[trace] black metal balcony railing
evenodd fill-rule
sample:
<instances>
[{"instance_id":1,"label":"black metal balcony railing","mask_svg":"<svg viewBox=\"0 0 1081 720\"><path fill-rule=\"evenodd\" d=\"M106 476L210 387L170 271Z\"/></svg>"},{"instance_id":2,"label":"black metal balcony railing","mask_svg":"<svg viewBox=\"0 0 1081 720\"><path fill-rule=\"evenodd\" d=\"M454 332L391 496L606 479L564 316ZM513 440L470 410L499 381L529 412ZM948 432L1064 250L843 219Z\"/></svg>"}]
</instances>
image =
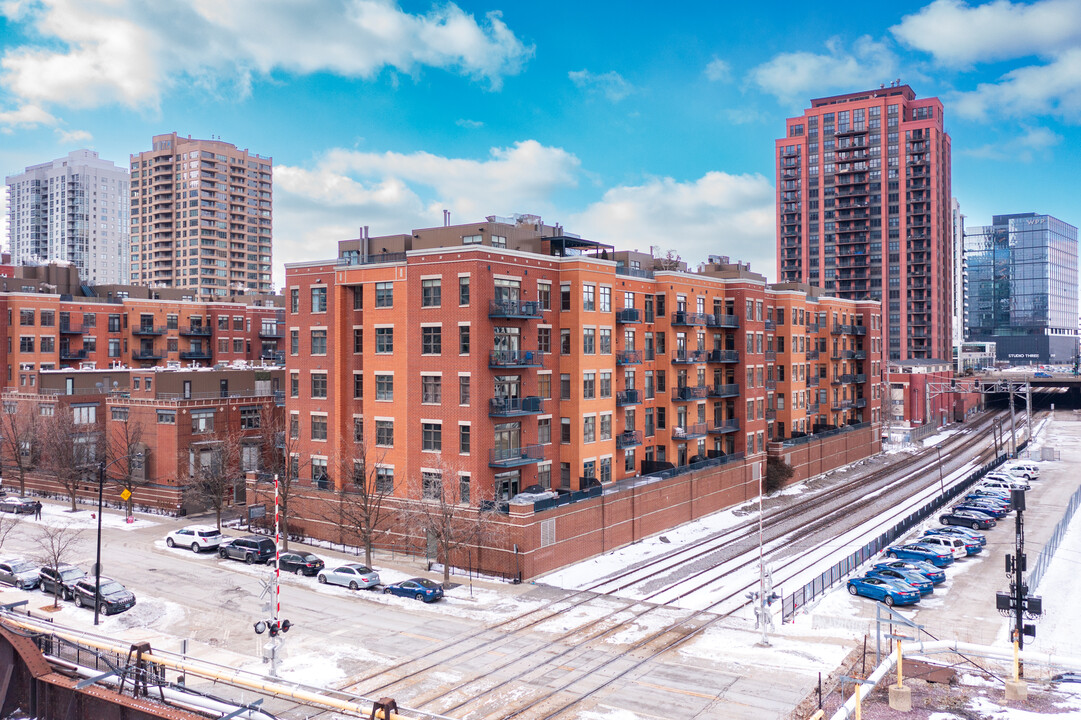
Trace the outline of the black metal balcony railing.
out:
<instances>
[{"instance_id":1,"label":"black metal balcony railing","mask_svg":"<svg viewBox=\"0 0 1081 720\"><path fill-rule=\"evenodd\" d=\"M624 350L616 353L616 364L619 365L640 364L642 361L642 352L635 350Z\"/></svg>"},{"instance_id":2,"label":"black metal balcony railing","mask_svg":"<svg viewBox=\"0 0 1081 720\"><path fill-rule=\"evenodd\" d=\"M640 313L638 309L634 308L625 308L616 311L616 322L625 324L630 323L640 323Z\"/></svg>"},{"instance_id":3,"label":"black metal balcony railing","mask_svg":"<svg viewBox=\"0 0 1081 720\"><path fill-rule=\"evenodd\" d=\"M739 397L739 384L731 383L729 384L716 384L710 387L708 395L715 398L732 397Z\"/></svg>"},{"instance_id":4,"label":"black metal balcony railing","mask_svg":"<svg viewBox=\"0 0 1081 720\"><path fill-rule=\"evenodd\" d=\"M711 350L708 355L707 362L716 363L739 363L739 350Z\"/></svg>"},{"instance_id":5,"label":"black metal balcony railing","mask_svg":"<svg viewBox=\"0 0 1081 720\"><path fill-rule=\"evenodd\" d=\"M537 301L499 300L491 300L489 306L489 318L495 318L524 319L541 317L541 303Z\"/></svg>"},{"instance_id":6,"label":"black metal balcony railing","mask_svg":"<svg viewBox=\"0 0 1081 720\"><path fill-rule=\"evenodd\" d=\"M208 325L190 325L188 326L179 328L179 334L183 336L188 336L209 337L212 333L212 328Z\"/></svg>"},{"instance_id":7,"label":"black metal balcony railing","mask_svg":"<svg viewBox=\"0 0 1081 720\"><path fill-rule=\"evenodd\" d=\"M687 401L695 399L706 398L709 391L709 386L686 386L674 388L673 400L678 401Z\"/></svg>"},{"instance_id":8,"label":"black metal balcony railing","mask_svg":"<svg viewBox=\"0 0 1081 720\"><path fill-rule=\"evenodd\" d=\"M673 363L702 363L706 362L709 354L704 350L697 350L677 349L674 354L672 360Z\"/></svg>"},{"instance_id":9,"label":"black metal balcony railing","mask_svg":"<svg viewBox=\"0 0 1081 720\"><path fill-rule=\"evenodd\" d=\"M85 360L88 356L88 351L85 349L73 350L62 347L59 352L59 356L60 360L67 360L71 361L78 360Z\"/></svg>"},{"instance_id":10,"label":"black metal balcony railing","mask_svg":"<svg viewBox=\"0 0 1081 720\"><path fill-rule=\"evenodd\" d=\"M777 386L777 380L768 379L764 381L764 383L766 388L770 390L775 390Z\"/></svg>"},{"instance_id":11,"label":"black metal balcony railing","mask_svg":"<svg viewBox=\"0 0 1081 720\"><path fill-rule=\"evenodd\" d=\"M704 326L707 324L706 315L699 313L693 313L685 311L677 311L672 313L671 318L671 325L676 326Z\"/></svg>"},{"instance_id":12,"label":"black metal balcony railing","mask_svg":"<svg viewBox=\"0 0 1081 720\"><path fill-rule=\"evenodd\" d=\"M519 398L490 398L489 403L489 416L500 417L516 416L534 414L541 412L542 406L542 399L536 395Z\"/></svg>"},{"instance_id":13,"label":"black metal balcony railing","mask_svg":"<svg viewBox=\"0 0 1081 720\"><path fill-rule=\"evenodd\" d=\"M867 375L862 373L858 373L854 377L853 383L854 382L858 384L862 384L867 382Z\"/></svg>"},{"instance_id":14,"label":"black metal balcony railing","mask_svg":"<svg viewBox=\"0 0 1081 720\"><path fill-rule=\"evenodd\" d=\"M210 349L192 349L194 350L180 352L179 356L181 360L210 360L212 356Z\"/></svg>"},{"instance_id":15,"label":"black metal balcony railing","mask_svg":"<svg viewBox=\"0 0 1081 720\"><path fill-rule=\"evenodd\" d=\"M544 445L535 444L509 448L494 448L489 450L489 467L511 467L540 462L543 458Z\"/></svg>"},{"instance_id":16,"label":"black metal balcony railing","mask_svg":"<svg viewBox=\"0 0 1081 720\"><path fill-rule=\"evenodd\" d=\"M815 414L819 412L819 402L810 402L807 406L807 414Z\"/></svg>"},{"instance_id":17,"label":"black metal balcony railing","mask_svg":"<svg viewBox=\"0 0 1081 720\"><path fill-rule=\"evenodd\" d=\"M766 362L771 362L776 361L777 357L777 353L774 351L770 351L768 350L764 352Z\"/></svg>"},{"instance_id":18,"label":"black metal balcony railing","mask_svg":"<svg viewBox=\"0 0 1081 720\"><path fill-rule=\"evenodd\" d=\"M164 355L160 351L152 350L134 350L132 354L133 359L137 361L151 361L164 359Z\"/></svg>"},{"instance_id":19,"label":"black metal balcony railing","mask_svg":"<svg viewBox=\"0 0 1081 720\"><path fill-rule=\"evenodd\" d=\"M133 335L152 335L157 336L164 335L167 330L166 326L138 325L140 326L133 326L131 331Z\"/></svg>"},{"instance_id":20,"label":"black metal balcony railing","mask_svg":"<svg viewBox=\"0 0 1081 720\"><path fill-rule=\"evenodd\" d=\"M810 387L819 387L819 376L815 375L807 377L807 385Z\"/></svg>"},{"instance_id":21,"label":"black metal balcony railing","mask_svg":"<svg viewBox=\"0 0 1081 720\"><path fill-rule=\"evenodd\" d=\"M866 398L857 398L855 401L855 408L862 408L866 407L867 403Z\"/></svg>"},{"instance_id":22,"label":"black metal balcony railing","mask_svg":"<svg viewBox=\"0 0 1081 720\"><path fill-rule=\"evenodd\" d=\"M616 396L616 405L621 406L632 405L641 403L641 396L638 390L632 389L628 390L617 391Z\"/></svg>"},{"instance_id":23,"label":"black metal balcony railing","mask_svg":"<svg viewBox=\"0 0 1081 720\"><path fill-rule=\"evenodd\" d=\"M718 313L706 316L706 324L711 327L726 328L733 329L739 327L739 318L736 314Z\"/></svg>"},{"instance_id":24,"label":"black metal balcony railing","mask_svg":"<svg viewBox=\"0 0 1081 720\"><path fill-rule=\"evenodd\" d=\"M89 328L85 323L77 326L66 323L60 323L59 328L59 332L63 334L82 334L87 332Z\"/></svg>"},{"instance_id":25,"label":"black metal balcony railing","mask_svg":"<svg viewBox=\"0 0 1081 720\"><path fill-rule=\"evenodd\" d=\"M858 325L852 325L852 333L856 335L863 336L867 335L867 327L864 325Z\"/></svg>"},{"instance_id":26,"label":"black metal balcony railing","mask_svg":"<svg viewBox=\"0 0 1081 720\"><path fill-rule=\"evenodd\" d=\"M817 349L807 350L806 356L808 360L815 360L819 359L820 355L820 351Z\"/></svg>"},{"instance_id":27,"label":"black metal balcony railing","mask_svg":"<svg viewBox=\"0 0 1081 720\"><path fill-rule=\"evenodd\" d=\"M280 351L264 350L260 355L260 357L264 362L269 361L274 364L283 365L285 364L285 355L284 351Z\"/></svg>"},{"instance_id":28,"label":"black metal balcony railing","mask_svg":"<svg viewBox=\"0 0 1081 720\"><path fill-rule=\"evenodd\" d=\"M276 327L272 328L270 326L261 328L259 333L259 337L265 339L276 339L285 337L283 331Z\"/></svg>"},{"instance_id":29,"label":"black metal balcony railing","mask_svg":"<svg viewBox=\"0 0 1081 720\"><path fill-rule=\"evenodd\" d=\"M768 421L772 421L776 419L777 410L773 409L766 409L765 412L765 419Z\"/></svg>"},{"instance_id":30,"label":"black metal balcony railing","mask_svg":"<svg viewBox=\"0 0 1081 720\"><path fill-rule=\"evenodd\" d=\"M679 441L704 437L708 431L707 424L703 422L691 424L684 426L673 426L671 434L673 440Z\"/></svg>"},{"instance_id":31,"label":"black metal balcony railing","mask_svg":"<svg viewBox=\"0 0 1081 720\"><path fill-rule=\"evenodd\" d=\"M637 446L642 444L642 431L626 431L616 436L616 445L617 449L625 449L631 447Z\"/></svg>"},{"instance_id":32,"label":"black metal balcony railing","mask_svg":"<svg viewBox=\"0 0 1081 720\"><path fill-rule=\"evenodd\" d=\"M738 431L740 426L738 418L731 418L714 424L709 430L710 433L717 434L724 434Z\"/></svg>"},{"instance_id":33,"label":"black metal balcony railing","mask_svg":"<svg viewBox=\"0 0 1081 720\"><path fill-rule=\"evenodd\" d=\"M776 331L776 326L774 320L770 319L765 319L765 330L770 331Z\"/></svg>"},{"instance_id":34,"label":"black metal balcony railing","mask_svg":"<svg viewBox=\"0 0 1081 720\"><path fill-rule=\"evenodd\" d=\"M492 350L490 354L489 366L493 368L518 368L543 367L543 358L541 353L532 351L510 350Z\"/></svg>"},{"instance_id":35,"label":"black metal balcony railing","mask_svg":"<svg viewBox=\"0 0 1081 720\"><path fill-rule=\"evenodd\" d=\"M849 384L855 381L855 374L841 374L839 375L835 375L833 379L832 384Z\"/></svg>"}]
</instances>

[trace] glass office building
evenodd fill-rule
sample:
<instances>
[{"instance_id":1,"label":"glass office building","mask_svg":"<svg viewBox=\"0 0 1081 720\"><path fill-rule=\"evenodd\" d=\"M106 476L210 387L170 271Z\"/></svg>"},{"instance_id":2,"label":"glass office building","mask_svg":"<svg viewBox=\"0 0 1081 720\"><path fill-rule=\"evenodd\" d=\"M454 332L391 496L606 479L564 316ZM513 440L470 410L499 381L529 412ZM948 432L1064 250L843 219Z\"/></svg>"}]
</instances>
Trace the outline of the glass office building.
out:
<instances>
[{"instance_id":1,"label":"glass office building","mask_svg":"<svg viewBox=\"0 0 1081 720\"><path fill-rule=\"evenodd\" d=\"M997 345L998 358L1015 364L1072 362L1077 349L1078 321L1078 241L1076 228L1052 216L1025 213L994 216L992 225L966 227L964 236L965 294L968 300L968 326L965 333L966 341L994 341Z\"/></svg>"}]
</instances>

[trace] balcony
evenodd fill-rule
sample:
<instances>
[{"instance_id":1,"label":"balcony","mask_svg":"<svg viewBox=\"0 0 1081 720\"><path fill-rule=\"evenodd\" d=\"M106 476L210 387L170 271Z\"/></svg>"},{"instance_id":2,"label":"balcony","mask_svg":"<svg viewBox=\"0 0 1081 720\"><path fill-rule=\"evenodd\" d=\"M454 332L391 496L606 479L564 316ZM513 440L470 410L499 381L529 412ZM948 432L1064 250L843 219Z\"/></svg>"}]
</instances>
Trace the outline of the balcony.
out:
<instances>
[{"instance_id":1,"label":"balcony","mask_svg":"<svg viewBox=\"0 0 1081 720\"><path fill-rule=\"evenodd\" d=\"M819 402L810 402L807 406L807 415L816 414L819 412Z\"/></svg>"},{"instance_id":2,"label":"balcony","mask_svg":"<svg viewBox=\"0 0 1081 720\"><path fill-rule=\"evenodd\" d=\"M624 449L641 445L643 440L642 439L642 431L626 431L616 436L616 445L617 449Z\"/></svg>"},{"instance_id":3,"label":"balcony","mask_svg":"<svg viewBox=\"0 0 1081 720\"><path fill-rule=\"evenodd\" d=\"M740 392L738 384L733 383L729 384L716 384L710 387L708 395L714 398L738 397Z\"/></svg>"},{"instance_id":4,"label":"balcony","mask_svg":"<svg viewBox=\"0 0 1081 720\"><path fill-rule=\"evenodd\" d=\"M776 361L777 357L777 353L774 351L770 351L768 350L764 352L766 362L772 362Z\"/></svg>"},{"instance_id":5,"label":"balcony","mask_svg":"<svg viewBox=\"0 0 1081 720\"><path fill-rule=\"evenodd\" d=\"M739 316L734 314L714 313L716 314L706 316L707 325L711 327L735 329L739 327Z\"/></svg>"},{"instance_id":6,"label":"balcony","mask_svg":"<svg viewBox=\"0 0 1081 720\"><path fill-rule=\"evenodd\" d=\"M212 358L211 352L209 348L205 349L194 349L187 351L180 352L179 356L181 360L211 360Z\"/></svg>"},{"instance_id":7,"label":"balcony","mask_svg":"<svg viewBox=\"0 0 1081 720\"><path fill-rule=\"evenodd\" d=\"M863 384L867 382L867 375L862 373L858 373L854 377L853 383L854 382L858 384Z\"/></svg>"},{"instance_id":8,"label":"balcony","mask_svg":"<svg viewBox=\"0 0 1081 720\"><path fill-rule=\"evenodd\" d=\"M89 328L85 323L79 326L75 326L65 323L61 323L59 327L59 332L62 334L83 334L87 332Z\"/></svg>"},{"instance_id":9,"label":"balcony","mask_svg":"<svg viewBox=\"0 0 1081 720\"><path fill-rule=\"evenodd\" d=\"M179 334L183 336L188 336L207 337L211 336L212 331L210 325L189 325L189 326L179 328Z\"/></svg>"},{"instance_id":10,"label":"balcony","mask_svg":"<svg viewBox=\"0 0 1081 720\"><path fill-rule=\"evenodd\" d=\"M624 350L616 353L616 365L628 365L641 364L642 360L642 352L635 350Z\"/></svg>"},{"instance_id":11,"label":"balcony","mask_svg":"<svg viewBox=\"0 0 1081 720\"><path fill-rule=\"evenodd\" d=\"M543 367L542 353L531 351L509 350L492 350L490 354L489 368L524 368Z\"/></svg>"},{"instance_id":12,"label":"balcony","mask_svg":"<svg viewBox=\"0 0 1081 720\"><path fill-rule=\"evenodd\" d=\"M260 359L266 362L277 365L285 365L285 351L265 350L260 353Z\"/></svg>"},{"instance_id":13,"label":"balcony","mask_svg":"<svg viewBox=\"0 0 1081 720\"><path fill-rule=\"evenodd\" d=\"M685 386L673 388L673 401L687 401L705 398L709 395L709 386Z\"/></svg>"},{"instance_id":14,"label":"balcony","mask_svg":"<svg viewBox=\"0 0 1081 720\"><path fill-rule=\"evenodd\" d=\"M814 375L807 377L807 383L808 387L819 387L819 376Z\"/></svg>"},{"instance_id":15,"label":"balcony","mask_svg":"<svg viewBox=\"0 0 1081 720\"><path fill-rule=\"evenodd\" d=\"M508 417L529 415L540 413L542 409L542 399L534 395L520 398L490 398L489 403L489 417Z\"/></svg>"},{"instance_id":16,"label":"balcony","mask_svg":"<svg viewBox=\"0 0 1081 720\"><path fill-rule=\"evenodd\" d=\"M684 427L678 426L673 426L671 431L672 439L678 442L693 439L705 437L708 431L707 426L705 422L688 425Z\"/></svg>"},{"instance_id":17,"label":"balcony","mask_svg":"<svg viewBox=\"0 0 1081 720\"><path fill-rule=\"evenodd\" d=\"M140 326L133 326L130 332L134 335L143 336L157 336L164 335L167 331L166 326L139 325Z\"/></svg>"},{"instance_id":18,"label":"balcony","mask_svg":"<svg viewBox=\"0 0 1081 720\"><path fill-rule=\"evenodd\" d=\"M775 390L777 386L777 380L767 379L763 382L767 390Z\"/></svg>"},{"instance_id":19,"label":"balcony","mask_svg":"<svg viewBox=\"0 0 1081 720\"><path fill-rule=\"evenodd\" d=\"M720 350L716 349L709 352L707 362L716 363L739 363L739 350Z\"/></svg>"},{"instance_id":20,"label":"balcony","mask_svg":"<svg viewBox=\"0 0 1081 720\"><path fill-rule=\"evenodd\" d=\"M777 412L775 409L766 409L765 412L765 419L768 421L775 421Z\"/></svg>"},{"instance_id":21,"label":"balcony","mask_svg":"<svg viewBox=\"0 0 1081 720\"><path fill-rule=\"evenodd\" d=\"M640 323L640 311L635 308L624 308L616 311L616 322L624 324L636 323Z\"/></svg>"},{"instance_id":22,"label":"balcony","mask_svg":"<svg viewBox=\"0 0 1081 720\"><path fill-rule=\"evenodd\" d=\"M697 313L693 313L685 311L675 311L671 317L671 326L706 326L707 322L705 314Z\"/></svg>"},{"instance_id":23,"label":"balcony","mask_svg":"<svg viewBox=\"0 0 1081 720\"><path fill-rule=\"evenodd\" d=\"M775 321L771 319L767 319L763 322L765 322L765 331L776 331L776 326Z\"/></svg>"},{"instance_id":24,"label":"balcony","mask_svg":"<svg viewBox=\"0 0 1081 720\"><path fill-rule=\"evenodd\" d=\"M835 375L831 383L835 385L840 384L850 384L855 382L856 374L841 374L839 375Z\"/></svg>"},{"instance_id":25,"label":"balcony","mask_svg":"<svg viewBox=\"0 0 1081 720\"><path fill-rule=\"evenodd\" d=\"M857 324L852 326L852 333L859 336L865 336L867 333L867 328L865 325L861 325Z\"/></svg>"},{"instance_id":26,"label":"balcony","mask_svg":"<svg viewBox=\"0 0 1081 720\"><path fill-rule=\"evenodd\" d=\"M616 403L617 407L640 404L641 402L641 396L638 390L633 389L629 390L616 391Z\"/></svg>"},{"instance_id":27,"label":"balcony","mask_svg":"<svg viewBox=\"0 0 1081 720\"><path fill-rule=\"evenodd\" d=\"M866 398L857 398L854 403L855 408L865 408L867 404Z\"/></svg>"},{"instance_id":28,"label":"balcony","mask_svg":"<svg viewBox=\"0 0 1081 720\"><path fill-rule=\"evenodd\" d=\"M284 332L276 327L272 328L267 326L261 329L258 335L262 339L280 339L284 337Z\"/></svg>"},{"instance_id":29,"label":"balcony","mask_svg":"<svg viewBox=\"0 0 1081 720\"><path fill-rule=\"evenodd\" d=\"M533 319L542 317L541 312L541 303L537 301L499 300L491 300L489 306L489 318L520 319Z\"/></svg>"},{"instance_id":30,"label":"balcony","mask_svg":"<svg viewBox=\"0 0 1081 720\"><path fill-rule=\"evenodd\" d=\"M63 361L74 361L85 360L88 356L88 352L86 349L72 350L68 348L61 347L59 351L59 359Z\"/></svg>"},{"instance_id":31,"label":"balcony","mask_svg":"<svg viewBox=\"0 0 1081 720\"><path fill-rule=\"evenodd\" d=\"M489 466L502 468L520 466L529 464L538 463L543 459L544 445L535 444L511 448L494 448L489 450Z\"/></svg>"},{"instance_id":32,"label":"balcony","mask_svg":"<svg viewBox=\"0 0 1081 720\"><path fill-rule=\"evenodd\" d=\"M703 363L707 361L708 353L703 350L683 350L677 349L674 354L672 360L673 363Z\"/></svg>"},{"instance_id":33,"label":"balcony","mask_svg":"<svg viewBox=\"0 0 1081 720\"><path fill-rule=\"evenodd\" d=\"M145 349L143 350L134 350L132 353L133 360L142 362L143 361L155 361L164 359L164 356L161 351L150 349Z\"/></svg>"},{"instance_id":34,"label":"balcony","mask_svg":"<svg viewBox=\"0 0 1081 720\"><path fill-rule=\"evenodd\" d=\"M807 360L815 360L819 359L820 355L820 351L817 349L807 350L806 356Z\"/></svg>"}]
</instances>

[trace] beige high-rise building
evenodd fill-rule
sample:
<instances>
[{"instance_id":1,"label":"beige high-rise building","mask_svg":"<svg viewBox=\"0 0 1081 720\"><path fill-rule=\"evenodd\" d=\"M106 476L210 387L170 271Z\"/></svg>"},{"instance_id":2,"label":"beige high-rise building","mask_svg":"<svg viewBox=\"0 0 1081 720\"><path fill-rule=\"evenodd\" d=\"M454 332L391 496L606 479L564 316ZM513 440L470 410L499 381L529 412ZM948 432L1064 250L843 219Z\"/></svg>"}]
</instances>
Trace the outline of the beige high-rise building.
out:
<instances>
[{"instance_id":1,"label":"beige high-rise building","mask_svg":"<svg viewBox=\"0 0 1081 720\"><path fill-rule=\"evenodd\" d=\"M192 289L194 297L202 298L271 292L272 238L272 159L218 140L201 140L170 134L154 136L152 150L131 155L131 239L130 270L131 284Z\"/></svg>"}]
</instances>

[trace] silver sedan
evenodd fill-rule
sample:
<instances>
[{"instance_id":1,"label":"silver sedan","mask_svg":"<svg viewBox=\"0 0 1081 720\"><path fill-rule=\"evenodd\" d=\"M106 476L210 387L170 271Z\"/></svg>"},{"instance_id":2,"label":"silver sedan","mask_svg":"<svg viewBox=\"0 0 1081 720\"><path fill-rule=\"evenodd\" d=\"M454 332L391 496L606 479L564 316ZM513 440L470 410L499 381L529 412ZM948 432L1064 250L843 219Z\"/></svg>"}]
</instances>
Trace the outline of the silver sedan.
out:
<instances>
[{"instance_id":1,"label":"silver sedan","mask_svg":"<svg viewBox=\"0 0 1081 720\"><path fill-rule=\"evenodd\" d=\"M319 583L338 585L354 590L374 587L380 584L380 579L377 572L363 565L354 563L345 565L332 569L326 569L320 572L317 577Z\"/></svg>"}]
</instances>

